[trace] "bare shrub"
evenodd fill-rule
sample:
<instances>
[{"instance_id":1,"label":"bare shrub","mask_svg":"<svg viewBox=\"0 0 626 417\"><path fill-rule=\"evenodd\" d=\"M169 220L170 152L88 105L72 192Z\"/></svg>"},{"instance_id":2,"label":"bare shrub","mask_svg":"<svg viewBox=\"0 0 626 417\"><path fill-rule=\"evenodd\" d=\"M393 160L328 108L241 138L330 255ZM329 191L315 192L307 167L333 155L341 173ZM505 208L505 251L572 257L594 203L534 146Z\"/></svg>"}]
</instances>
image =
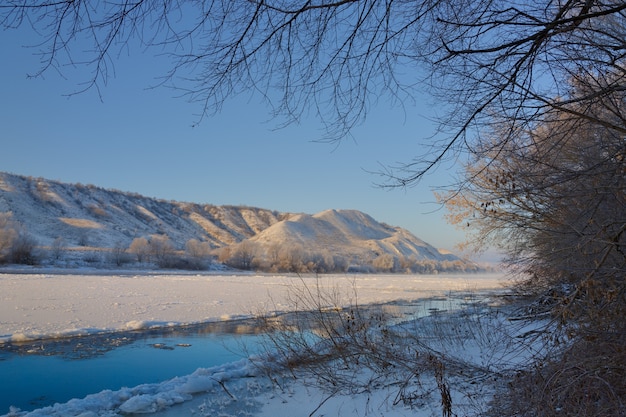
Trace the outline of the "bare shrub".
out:
<instances>
[{"instance_id":1,"label":"bare shrub","mask_svg":"<svg viewBox=\"0 0 626 417\"><path fill-rule=\"evenodd\" d=\"M245 240L230 248L225 248L220 255L220 261L231 267L243 270L249 270L253 268L254 261L257 256L258 249L257 245L249 241Z\"/></svg>"},{"instance_id":2,"label":"bare shrub","mask_svg":"<svg viewBox=\"0 0 626 417\"><path fill-rule=\"evenodd\" d=\"M382 324L385 317L381 314L364 316L365 312L355 303L350 307L343 307L346 301L337 287L324 287L319 278L311 286L302 279L302 285L294 285L288 298L293 313L277 317L264 315L264 325L269 331L266 337L267 349L275 362L286 369L304 371L318 378L322 386L339 386L346 388L355 377L348 371L357 372L349 366L362 362L368 351L376 350L375 341L367 335L375 323ZM336 362L342 363L339 368Z\"/></svg>"},{"instance_id":3,"label":"bare shrub","mask_svg":"<svg viewBox=\"0 0 626 417\"><path fill-rule=\"evenodd\" d=\"M396 260L393 255L389 254L381 254L372 261L372 266L377 270L383 272L392 272L395 268L396 264Z\"/></svg>"},{"instance_id":4,"label":"bare shrub","mask_svg":"<svg viewBox=\"0 0 626 417\"><path fill-rule=\"evenodd\" d=\"M121 266L130 262L131 262L131 256L126 250L121 242L118 242L112 247L107 256L108 260L116 266Z\"/></svg>"},{"instance_id":5,"label":"bare shrub","mask_svg":"<svg viewBox=\"0 0 626 417\"><path fill-rule=\"evenodd\" d=\"M55 260L59 260L62 256L64 252L67 248L67 244L66 240L62 237L58 237L52 242L51 249L50 247L52 258Z\"/></svg>"},{"instance_id":6,"label":"bare shrub","mask_svg":"<svg viewBox=\"0 0 626 417\"><path fill-rule=\"evenodd\" d=\"M20 230L14 242L10 252L9 259L10 262L18 264L23 264L32 265L38 263L40 257L36 254L35 250L37 243L35 239L24 231Z\"/></svg>"},{"instance_id":7,"label":"bare shrub","mask_svg":"<svg viewBox=\"0 0 626 417\"><path fill-rule=\"evenodd\" d=\"M205 259L211 256L211 245L207 242L202 242L195 239L191 239L186 242L185 251L186 255L192 258L197 259Z\"/></svg>"},{"instance_id":8,"label":"bare shrub","mask_svg":"<svg viewBox=\"0 0 626 417\"><path fill-rule=\"evenodd\" d=\"M9 255L14 242L17 237L17 231L13 222L11 213L0 213L0 261L6 261Z\"/></svg>"},{"instance_id":9,"label":"bare shrub","mask_svg":"<svg viewBox=\"0 0 626 417\"><path fill-rule=\"evenodd\" d=\"M560 354L549 361L537 364L528 370L520 371L510 383L507 390L502 392L497 396L490 414L494 416L508 415L525 416L550 416L554 415L573 416L626 416L626 378L626 348L626 333L622 332L611 337L593 340L577 340Z\"/></svg>"},{"instance_id":10,"label":"bare shrub","mask_svg":"<svg viewBox=\"0 0 626 417\"><path fill-rule=\"evenodd\" d=\"M171 241L168 236L164 235L152 235L149 240L150 254L156 261L157 263L162 262L167 258L173 256L175 252L174 247Z\"/></svg>"},{"instance_id":11,"label":"bare shrub","mask_svg":"<svg viewBox=\"0 0 626 417\"><path fill-rule=\"evenodd\" d=\"M271 258L273 259L271 266L271 271L284 272L304 272L305 269L303 261L304 252L301 246L297 245L284 245L284 244L272 249L274 253Z\"/></svg>"},{"instance_id":12,"label":"bare shrub","mask_svg":"<svg viewBox=\"0 0 626 417\"><path fill-rule=\"evenodd\" d=\"M290 309L296 312L282 315L264 315L263 321L268 330L265 340L266 360L259 364L276 382L286 375L306 378L331 396L338 395L366 394L382 387L388 390L391 404L417 408L438 402L443 416L463 415L460 411L476 410L481 406L466 399L463 404L453 404L453 398L476 398L489 392L488 388L497 383L538 353L527 343L528 335L518 326L512 326L505 315L495 309L484 312L481 304L462 313L436 314L422 319L402 322L403 313L394 314L390 306L383 305L369 306L360 305L354 286L348 291L327 285L319 277L312 282L302 278L298 284L292 286L289 298Z\"/></svg>"}]
</instances>

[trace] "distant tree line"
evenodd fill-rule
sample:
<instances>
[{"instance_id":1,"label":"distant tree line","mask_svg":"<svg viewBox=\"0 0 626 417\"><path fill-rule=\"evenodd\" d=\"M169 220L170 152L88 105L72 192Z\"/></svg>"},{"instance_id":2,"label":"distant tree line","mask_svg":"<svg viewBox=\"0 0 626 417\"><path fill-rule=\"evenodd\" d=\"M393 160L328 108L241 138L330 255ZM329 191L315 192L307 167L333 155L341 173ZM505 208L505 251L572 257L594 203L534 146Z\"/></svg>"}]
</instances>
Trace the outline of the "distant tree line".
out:
<instances>
[{"instance_id":1,"label":"distant tree line","mask_svg":"<svg viewBox=\"0 0 626 417\"><path fill-rule=\"evenodd\" d=\"M415 273L422 274L445 273L471 273L485 271L485 268L472 262L459 259L455 260L420 260L414 257L399 256L388 254L373 255L369 257L349 257L344 255L334 254L326 250L311 251L300 245L288 245L277 243L268 245L264 245L246 240L237 244L223 248L219 250L218 260L224 264L237 269L268 272L297 273L340 273L351 272L374 273Z\"/></svg>"}]
</instances>

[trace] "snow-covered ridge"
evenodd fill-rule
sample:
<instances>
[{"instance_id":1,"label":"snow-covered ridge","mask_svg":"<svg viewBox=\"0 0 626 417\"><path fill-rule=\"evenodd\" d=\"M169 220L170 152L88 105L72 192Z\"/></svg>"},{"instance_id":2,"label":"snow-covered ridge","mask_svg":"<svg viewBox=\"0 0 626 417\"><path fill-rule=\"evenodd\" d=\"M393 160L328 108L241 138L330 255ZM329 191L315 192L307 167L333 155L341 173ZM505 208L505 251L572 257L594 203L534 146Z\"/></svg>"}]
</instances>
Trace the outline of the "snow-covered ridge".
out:
<instances>
[{"instance_id":1,"label":"snow-covered ridge","mask_svg":"<svg viewBox=\"0 0 626 417\"><path fill-rule=\"evenodd\" d=\"M214 249L236 244L247 239L265 244L297 244L310 251L330 251L354 257L373 257L383 254L411 257L421 260L431 259L438 261L460 259L453 254L441 252L404 229L380 223L368 215L356 210L327 210L314 215L290 213L245 206L222 206L162 200L122 191L104 189L93 185L71 184L51 180L0 173L0 212L12 212L15 220L21 223L40 245L50 245L61 236L69 247L111 248L117 246L128 247L134 238L159 234L166 235L177 249L183 249L190 239L208 242Z\"/></svg>"}]
</instances>

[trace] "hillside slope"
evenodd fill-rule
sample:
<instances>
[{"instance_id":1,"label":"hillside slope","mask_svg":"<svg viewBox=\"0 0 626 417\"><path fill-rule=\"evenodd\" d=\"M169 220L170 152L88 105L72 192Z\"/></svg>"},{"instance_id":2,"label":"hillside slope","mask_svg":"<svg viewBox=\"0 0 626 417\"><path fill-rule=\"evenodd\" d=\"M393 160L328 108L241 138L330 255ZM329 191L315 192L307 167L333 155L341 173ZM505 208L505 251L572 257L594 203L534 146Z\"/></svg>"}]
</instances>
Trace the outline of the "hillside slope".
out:
<instances>
[{"instance_id":1,"label":"hillside slope","mask_svg":"<svg viewBox=\"0 0 626 417\"><path fill-rule=\"evenodd\" d=\"M90 185L68 184L43 179L0 173L0 212L13 212L13 218L25 226L28 232L42 245L50 245L57 237L63 237L69 246L112 247L116 245L128 246L134 238L159 234L168 236L177 248L182 248L190 238L208 242L215 248L231 245L256 234L284 218L285 214L269 210L247 207L218 206L160 200L131 193L105 189Z\"/></svg>"},{"instance_id":2,"label":"hillside slope","mask_svg":"<svg viewBox=\"0 0 626 417\"><path fill-rule=\"evenodd\" d=\"M128 247L134 238L165 234L177 249L183 249L190 239L206 242L214 249L232 246L245 241L255 242L256 247L267 248L273 245L300 247L310 252L328 252L351 259L371 259L384 254L420 260L446 261L460 259L451 253L443 253L404 229L379 223L367 214L354 210L327 210L314 215L287 213L258 208L238 206L219 206L154 199L137 194L105 189L91 185L69 184L43 179L0 173L0 212L11 212L13 216L40 245L48 246L61 236L69 247L93 247L97 248Z\"/></svg>"}]
</instances>

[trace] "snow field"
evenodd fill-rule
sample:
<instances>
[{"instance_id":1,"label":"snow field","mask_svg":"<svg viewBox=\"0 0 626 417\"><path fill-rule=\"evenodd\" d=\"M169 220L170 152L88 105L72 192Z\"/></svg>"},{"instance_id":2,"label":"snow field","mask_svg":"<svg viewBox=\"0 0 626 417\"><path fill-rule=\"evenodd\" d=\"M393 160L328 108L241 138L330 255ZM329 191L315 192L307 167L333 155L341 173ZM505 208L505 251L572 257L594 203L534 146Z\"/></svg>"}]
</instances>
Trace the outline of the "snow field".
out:
<instances>
[{"instance_id":1,"label":"snow field","mask_svg":"<svg viewBox=\"0 0 626 417\"><path fill-rule=\"evenodd\" d=\"M168 326L229 319L289 310L291 294L304 286L319 284L328 287L336 286L345 296L347 304L357 297L360 304L419 299L453 290L474 290L501 288L502 276L495 274L462 276L448 275L326 275L319 278L311 276L302 277L282 275L156 275L148 273L144 275L106 275L41 273L37 274L0 274L0 343L52 337L64 337L103 331L119 331L162 326Z\"/></svg>"}]
</instances>

